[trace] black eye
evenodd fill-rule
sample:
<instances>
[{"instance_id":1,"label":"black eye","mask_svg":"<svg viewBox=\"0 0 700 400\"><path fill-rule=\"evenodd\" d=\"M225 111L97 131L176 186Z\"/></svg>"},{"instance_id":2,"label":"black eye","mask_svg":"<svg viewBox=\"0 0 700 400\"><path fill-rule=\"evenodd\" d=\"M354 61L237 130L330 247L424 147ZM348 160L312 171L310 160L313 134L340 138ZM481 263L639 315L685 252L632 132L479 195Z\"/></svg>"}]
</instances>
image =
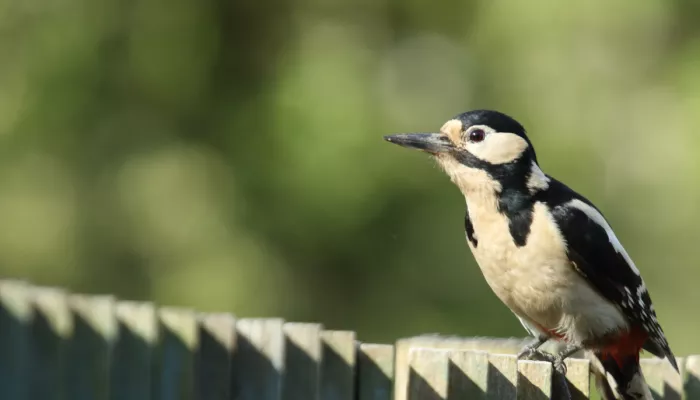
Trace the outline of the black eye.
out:
<instances>
[{"instance_id":1,"label":"black eye","mask_svg":"<svg viewBox=\"0 0 700 400\"><path fill-rule=\"evenodd\" d=\"M469 141L474 142L479 142L483 141L485 137L485 133L484 130L480 129L473 129L469 134Z\"/></svg>"}]
</instances>

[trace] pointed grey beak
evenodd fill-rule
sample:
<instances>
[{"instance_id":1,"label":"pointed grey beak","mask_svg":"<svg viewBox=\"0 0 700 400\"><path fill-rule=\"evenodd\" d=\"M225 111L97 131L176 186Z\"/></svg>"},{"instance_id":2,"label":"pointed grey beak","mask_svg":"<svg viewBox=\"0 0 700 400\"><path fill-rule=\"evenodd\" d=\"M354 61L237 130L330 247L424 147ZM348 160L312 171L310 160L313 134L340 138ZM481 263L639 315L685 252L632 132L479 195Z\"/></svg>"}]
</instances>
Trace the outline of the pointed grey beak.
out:
<instances>
[{"instance_id":1,"label":"pointed grey beak","mask_svg":"<svg viewBox=\"0 0 700 400\"><path fill-rule=\"evenodd\" d=\"M416 133L412 134L397 134L384 136L384 140L401 146L420 150L435 154L446 152L451 150L454 148L451 142L445 135L438 133Z\"/></svg>"}]
</instances>

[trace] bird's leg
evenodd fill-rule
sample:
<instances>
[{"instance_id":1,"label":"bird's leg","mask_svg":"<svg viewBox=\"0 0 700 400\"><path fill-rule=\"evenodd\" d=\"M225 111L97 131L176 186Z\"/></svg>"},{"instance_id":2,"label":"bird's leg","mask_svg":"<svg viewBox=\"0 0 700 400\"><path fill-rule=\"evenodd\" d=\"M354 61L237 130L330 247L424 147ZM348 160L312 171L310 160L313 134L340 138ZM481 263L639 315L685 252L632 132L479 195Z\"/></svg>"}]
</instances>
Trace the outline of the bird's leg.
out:
<instances>
[{"instance_id":1,"label":"bird's leg","mask_svg":"<svg viewBox=\"0 0 700 400\"><path fill-rule=\"evenodd\" d=\"M540 350L539 349L549 338L543 335L538 335L528 344L523 347L517 355L517 359L527 358L528 359L537 356L546 360L551 361L551 355Z\"/></svg>"},{"instance_id":2,"label":"bird's leg","mask_svg":"<svg viewBox=\"0 0 700 400\"><path fill-rule=\"evenodd\" d=\"M555 356L553 358L552 363L555 370L563 375L565 375L567 371L567 368L564 362L566 358L583 349L583 346L579 344L567 344L565 348Z\"/></svg>"}]
</instances>

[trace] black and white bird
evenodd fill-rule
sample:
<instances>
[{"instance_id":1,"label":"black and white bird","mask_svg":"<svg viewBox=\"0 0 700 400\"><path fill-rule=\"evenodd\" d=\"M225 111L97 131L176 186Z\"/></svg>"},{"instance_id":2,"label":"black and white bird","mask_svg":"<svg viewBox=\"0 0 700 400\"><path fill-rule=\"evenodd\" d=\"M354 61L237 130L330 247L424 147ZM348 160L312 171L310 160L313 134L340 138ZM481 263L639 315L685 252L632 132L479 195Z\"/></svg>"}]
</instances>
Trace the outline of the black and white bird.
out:
<instances>
[{"instance_id":1,"label":"black and white bird","mask_svg":"<svg viewBox=\"0 0 700 400\"><path fill-rule=\"evenodd\" d=\"M648 291L638 270L600 211L587 199L542 171L538 164L535 150L522 125L504 113L488 110L476 110L463 113L446 122L437 133L396 134L384 137L388 142L430 153L466 198L465 230L468 244L487 282L497 296L515 313L534 340L519 353L520 358L543 354L538 348L551 338L566 344L561 354L550 357L557 369L564 372L563 359L584 348L592 352L615 382L618 395L625 399L652 399L640 369L639 356L642 349L669 361L677 371L677 363L657 319Z\"/></svg>"}]
</instances>

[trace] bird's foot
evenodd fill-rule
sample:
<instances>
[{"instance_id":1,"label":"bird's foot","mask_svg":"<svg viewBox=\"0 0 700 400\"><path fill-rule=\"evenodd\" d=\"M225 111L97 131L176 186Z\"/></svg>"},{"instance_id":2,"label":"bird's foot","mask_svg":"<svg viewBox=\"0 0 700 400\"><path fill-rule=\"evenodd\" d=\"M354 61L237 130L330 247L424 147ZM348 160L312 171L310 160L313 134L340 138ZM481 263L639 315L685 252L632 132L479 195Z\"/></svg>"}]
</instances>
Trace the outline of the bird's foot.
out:
<instances>
[{"instance_id":1,"label":"bird's foot","mask_svg":"<svg viewBox=\"0 0 700 400\"><path fill-rule=\"evenodd\" d=\"M549 339L545 337L535 337L533 341L522 348L517 355L517 359L532 359L533 357L537 357L543 354L547 354L538 349Z\"/></svg>"},{"instance_id":2,"label":"bird's foot","mask_svg":"<svg viewBox=\"0 0 700 400\"><path fill-rule=\"evenodd\" d=\"M550 362L553 366L554 370L564 375L566 374L567 368L564 360L581 349L581 346L569 344L559 353L555 355L539 349L539 347L546 341L539 338L532 343L524 347L517 355L517 359L523 359Z\"/></svg>"},{"instance_id":3,"label":"bird's foot","mask_svg":"<svg viewBox=\"0 0 700 400\"><path fill-rule=\"evenodd\" d=\"M517 359L533 360L538 361L544 361L552 363L555 361L556 357L549 353L542 350L533 348L524 349L517 355Z\"/></svg>"},{"instance_id":4,"label":"bird's foot","mask_svg":"<svg viewBox=\"0 0 700 400\"><path fill-rule=\"evenodd\" d=\"M543 361L551 363L555 371L565 375L567 371L567 368L565 362L566 357L562 357L562 354L556 355L551 354L541 350L532 349L521 357L517 359L525 359L539 361Z\"/></svg>"}]
</instances>

